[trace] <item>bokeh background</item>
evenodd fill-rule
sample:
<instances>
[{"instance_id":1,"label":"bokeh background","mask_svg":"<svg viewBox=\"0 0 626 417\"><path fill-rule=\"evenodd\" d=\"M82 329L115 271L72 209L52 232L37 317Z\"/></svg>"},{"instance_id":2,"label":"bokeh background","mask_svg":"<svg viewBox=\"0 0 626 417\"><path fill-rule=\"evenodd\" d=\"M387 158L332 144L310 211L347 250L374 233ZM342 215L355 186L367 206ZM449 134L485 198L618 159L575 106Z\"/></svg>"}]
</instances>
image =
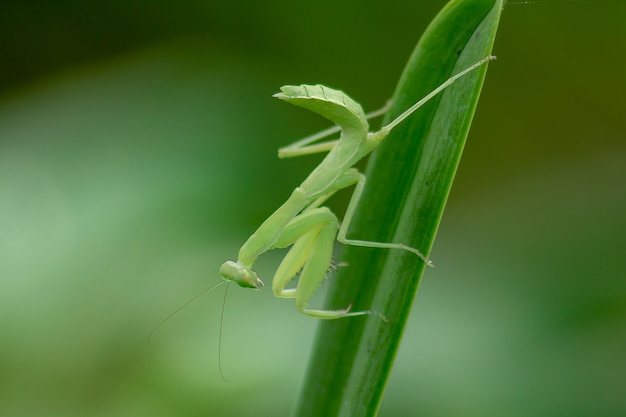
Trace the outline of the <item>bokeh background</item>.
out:
<instances>
[{"instance_id":1,"label":"bokeh background","mask_svg":"<svg viewBox=\"0 0 626 417\"><path fill-rule=\"evenodd\" d=\"M154 326L193 295L219 280L217 270L223 261L235 257L239 246L319 160L316 156L278 161L276 148L328 125L323 120L271 98L281 84L320 82L347 91L371 111L386 102L421 32L446 1L262 1L98 2L4 1L0 19L0 416L39 416L284 416L293 408L317 322L297 314L291 301L274 299L269 290L255 292L232 287L226 304L221 361L228 383L219 379L218 338L223 287L195 303L156 333L153 347L145 339ZM626 94L626 4L623 0L510 2L505 8L489 72L466 149L432 255L439 267L425 273L382 405L380 416L622 416L626 414L626 121L624 98ZM281 253L260 258L258 272L268 280ZM338 198L332 207L340 211L345 202Z\"/></svg>"}]
</instances>

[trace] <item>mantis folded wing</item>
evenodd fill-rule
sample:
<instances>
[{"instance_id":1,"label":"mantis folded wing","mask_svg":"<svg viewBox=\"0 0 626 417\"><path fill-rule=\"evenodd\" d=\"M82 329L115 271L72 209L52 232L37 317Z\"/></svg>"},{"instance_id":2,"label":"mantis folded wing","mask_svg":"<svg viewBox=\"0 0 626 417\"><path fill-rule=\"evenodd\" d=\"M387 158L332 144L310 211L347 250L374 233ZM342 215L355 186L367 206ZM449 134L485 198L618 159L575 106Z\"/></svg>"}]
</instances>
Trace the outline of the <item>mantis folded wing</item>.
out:
<instances>
[{"instance_id":1,"label":"mantis folded wing","mask_svg":"<svg viewBox=\"0 0 626 417\"><path fill-rule=\"evenodd\" d=\"M259 289L263 287L263 283L252 269L257 257L269 250L292 246L274 274L272 289L275 296L285 298L294 298L298 312L320 319L333 319L362 315L376 315L385 320L383 315L374 311L350 312L350 305L340 311L308 308L308 301L320 285L332 263L332 251L335 238L342 244L376 248L404 250L417 256L430 266L435 266L420 250L398 243L387 243L348 239L346 234L360 200L366 181L365 176L352 167L360 160L367 155L388 135L391 130L427 102L461 77L496 57L488 56L450 78L391 122L375 132L369 132L368 117L359 104L341 91L318 85L284 86L275 97L319 114L337 125L318 134L305 138L279 150L279 157L293 157L328 151L326 156L304 181L291 195L250 237L240 249L237 262L227 261L219 268L223 280L232 281L243 287ZM356 186L341 224L332 212L321 205L336 192L351 186ZM314 143L338 131L342 132L338 140ZM296 288L285 288L299 271L300 275Z\"/></svg>"}]
</instances>

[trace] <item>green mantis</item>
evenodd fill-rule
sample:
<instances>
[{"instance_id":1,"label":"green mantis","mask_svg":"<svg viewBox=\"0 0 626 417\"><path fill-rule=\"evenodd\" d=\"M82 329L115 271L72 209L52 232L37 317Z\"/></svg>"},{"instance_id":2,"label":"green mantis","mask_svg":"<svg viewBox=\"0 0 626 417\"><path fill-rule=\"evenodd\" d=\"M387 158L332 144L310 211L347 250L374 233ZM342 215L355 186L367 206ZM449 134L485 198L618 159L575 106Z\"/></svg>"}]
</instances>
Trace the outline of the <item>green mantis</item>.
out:
<instances>
[{"instance_id":1,"label":"green mantis","mask_svg":"<svg viewBox=\"0 0 626 417\"><path fill-rule=\"evenodd\" d=\"M295 298L296 309L303 314L320 319L335 319L352 316L376 315L385 320L383 315L374 311L350 311L351 306L338 310L327 310L310 308L307 303L320 285L332 263L332 252L335 239L343 244L375 248L403 250L417 256L429 266L433 266L432 262L419 250L400 243L387 243L348 239L346 235L366 183L365 176L352 167L381 143L391 130L423 105L457 80L496 57L488 56L451 77L388 124L375 132L369 132L367 118L360 105L343 92L319 85L283 86L276 97L287 102L313 111L333 122L335 127L305 138L279 150L279 157L285 158L324 152L329 152L322 161L290 196L250 237L239 250L237 261L227 261L219 268L223 280L235 282L242 287L258 289L263 288L263 283L252 269L257 257L271 249L291 247L277 269L273 278L272 289L275 296L282 298ZM325 201L338 191L351 186L355 187L342 222L326 207L322 206ZM315 143L338 131L342 132L337 140ZM300 275L295 289L286 287L299 271Z\"/></svg>"}]
</instances>

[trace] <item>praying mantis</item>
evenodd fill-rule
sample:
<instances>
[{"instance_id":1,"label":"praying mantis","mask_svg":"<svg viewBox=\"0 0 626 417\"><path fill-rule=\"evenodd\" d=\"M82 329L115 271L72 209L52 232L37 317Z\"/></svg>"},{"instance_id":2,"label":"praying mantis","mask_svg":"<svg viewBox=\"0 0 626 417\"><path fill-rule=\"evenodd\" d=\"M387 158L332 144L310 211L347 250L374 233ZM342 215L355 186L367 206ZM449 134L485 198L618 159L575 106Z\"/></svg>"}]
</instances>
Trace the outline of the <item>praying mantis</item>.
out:
<instances>
[{"instance_id":1,"label":"praying mantis","mask_svg":"<svg viewBox=\"0 0 626 417\"><path fill-rule=\"evenodd\" d=\"M281 298L294 298L297 310L302 314L319 319L334 319L365 315L375 315L385 320L385 316L373 310L351 311L351 305L339 310L312 309L308 305L310 299L322 282L332 264L332 252L335 239L342 244L374 248L402 250L414 254L429 266L435 266L420 250L400 243L388 243L349 239L346 235L365 186L366 177L352 166L376 148L395 127L426 103L460 78L495 58L490 55L452 76L389 123L376 132L369 132L368 117L358 103L341 91L320 85L283 86L274 96L291 104L313 111L333 122L336 126L298 141L279 150L280 159L325 152L329 152L321 162L274 213L268 217L240 248L237 261L227 261L220 267L220 275L226 281L235 282L241 287L259 289L264 285L252 268L257 258L264 253L273 249L291 247L278 267L273 278L272 289L275 296ZM338 191L351 186L355 187L342 222L326 207L321 205ZM339 139L315 143L339 131ZM299 272L299 278L295 288L286 288Z\"/></svg>"}]
</instances>

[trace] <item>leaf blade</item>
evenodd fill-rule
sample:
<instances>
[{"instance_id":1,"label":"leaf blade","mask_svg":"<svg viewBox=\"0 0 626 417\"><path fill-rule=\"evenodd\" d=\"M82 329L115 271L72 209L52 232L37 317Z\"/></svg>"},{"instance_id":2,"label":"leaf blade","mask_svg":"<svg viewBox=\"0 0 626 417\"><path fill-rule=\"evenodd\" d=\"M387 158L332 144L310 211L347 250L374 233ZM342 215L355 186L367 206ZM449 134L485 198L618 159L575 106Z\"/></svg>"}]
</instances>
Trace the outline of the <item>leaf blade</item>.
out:
<instances>
[{"instance_id":1,"label":"leaf blade","mask_svg":"<svg viewBox=\"0 0 626 417\"><path fill-rule=\"evenodd\" d=\"M374 317L347 319L320 323L313 354L294 416L372 416L377 413L382 395L424 266L415 256L403 252L347 247L344 256L349 264L333 279L329 289L327 308L342 308L352 303L355 310L370 309L380 311L391 320L389 324ZM366 240L405 243L428 253L434 239L477 103L486 69L482 67L460 80L426 105L395 129L372 156L366 171L368 182L348 236ZM491 53L503 0L454 0L449 3L433 21L420 40L407 65L393 97L393 104L386 118L385 124L436 87L449 77Z\"/></svg>"}]
</instances>

